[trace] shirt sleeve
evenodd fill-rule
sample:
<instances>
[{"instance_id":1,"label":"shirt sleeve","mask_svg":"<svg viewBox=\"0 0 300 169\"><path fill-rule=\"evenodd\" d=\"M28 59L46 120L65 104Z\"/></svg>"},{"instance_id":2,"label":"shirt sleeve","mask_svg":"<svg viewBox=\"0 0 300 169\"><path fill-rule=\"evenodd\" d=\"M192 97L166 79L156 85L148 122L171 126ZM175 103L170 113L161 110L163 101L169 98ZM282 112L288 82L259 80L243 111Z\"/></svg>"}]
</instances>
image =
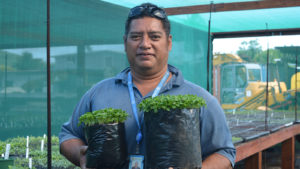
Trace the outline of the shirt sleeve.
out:
<instances>
[{"instance_id":1,"label":"shirt sleeve","mask_svg":"<svg viewBox=\"0 0 300 169\"><path fill-rule=\"evenodd\" d=\"M78 125L79 121L79 117L85 113L91 111L90 107L90 103L89 92L87 92L81 99L79 103L77 105L72 115L68 121L62 125L61 132L60 130L59 137L59 142L60 144L65 141L67 140L77 138L75 139L80 139L86 143L86 142L83 130L83 125L81 124L80 126Z\"/></svg>"},{"instance_id":2,"label":"shirt sleeve","mask_svg":"<svg viewBox=\"0 0 300 169\"><path fill-rule=\"evenodd\" d=\"M213 96L211 99L206 102L207 106L205 108L201 108L200 120L201 124L200 123L201 129L200 128L201 134L201 142L202 158L203 160L213 153L218 153L224 156L228 159L230 160L232 167L234 167L236 152L236 151L232 142L232 137L229 129L227 124L224 112L219 103Z\"/></svg>"}]
</instances>

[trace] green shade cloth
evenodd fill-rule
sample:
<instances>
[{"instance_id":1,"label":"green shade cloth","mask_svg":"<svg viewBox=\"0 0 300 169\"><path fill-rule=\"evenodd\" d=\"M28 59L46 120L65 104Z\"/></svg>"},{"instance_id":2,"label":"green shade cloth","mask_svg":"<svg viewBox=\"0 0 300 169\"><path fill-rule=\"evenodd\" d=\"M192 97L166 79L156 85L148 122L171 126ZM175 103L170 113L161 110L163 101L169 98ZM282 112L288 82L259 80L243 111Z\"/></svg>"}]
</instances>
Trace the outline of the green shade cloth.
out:
<instances>
[{"instance_id":1,"label":"green shade cloth","mask_svg":"<svg viewBox=\"0 0 300 169\"><path fill-rule=\"evenodd\" d=\"M129 65L124 51L123 38L125 22L129 9L125 7L101 1L91 0L86 1L76 0L51 0L50 22L51 56L51 89L52 133L57 135L62 124L67 121L80 98L88 89L101 80L115 75ZM8 133L0 136L0 140L10 137L32 135L43 135L46 131L47 118L46 51L46 3L38 0L22 1L15 0L9 1L1 0L0 13L0 113L0 133ZM171 20L173 40L173 48L169 55L169 63L179 68L183 73L186 79L205 87L207 78L206 66L207 44L207 32L175 21Z\"/></svg>"}]
</instances>

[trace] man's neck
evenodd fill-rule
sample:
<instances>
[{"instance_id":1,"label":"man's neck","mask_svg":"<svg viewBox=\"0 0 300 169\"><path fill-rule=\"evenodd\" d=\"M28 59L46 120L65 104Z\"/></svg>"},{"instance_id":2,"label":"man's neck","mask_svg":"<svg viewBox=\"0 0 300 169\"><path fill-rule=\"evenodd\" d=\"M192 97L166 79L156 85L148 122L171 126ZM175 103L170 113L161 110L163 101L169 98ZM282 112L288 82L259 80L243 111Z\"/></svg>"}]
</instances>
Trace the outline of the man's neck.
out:
<instances>
[{"instance_id":1,"label":"man's neck","mask_svg":"<svg viewBox=\"0 0 300 169\"><path fill-rule=\"evenodd\" d=\"M135 71L131 69L131 71L133 82L136 86L142 95L144 96L153 90L154 90L161 80L165 74L167 70L167 65L165 68L160 71L155 73L147 72L148 71L140 73L138 72L140 71ZM171 72L166 82L172 77Z\"/></svg>"}]
</instances>

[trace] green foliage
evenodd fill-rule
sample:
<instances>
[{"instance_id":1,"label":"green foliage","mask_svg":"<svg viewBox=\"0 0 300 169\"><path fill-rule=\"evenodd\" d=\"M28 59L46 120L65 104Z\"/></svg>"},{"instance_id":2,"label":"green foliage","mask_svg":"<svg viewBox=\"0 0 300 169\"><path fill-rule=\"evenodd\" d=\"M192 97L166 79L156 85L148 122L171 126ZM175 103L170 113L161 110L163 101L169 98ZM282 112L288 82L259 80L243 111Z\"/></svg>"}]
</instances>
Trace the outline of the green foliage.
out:
<instances>
[{"instance_id":1,"label":"green foliage","mask_svg":"<svg viewBox=\"0 0 300 169\"><path fill-rule=\"evenodd\" d=\"M195 95L178 95L174 96L170 95L162 95L152 98L148 98L142 101L138 106L141 111L148 112L155 111L153 112L158 112L158 110L165 110L169 111L172 109L190 109L199 108L203 106L206 106L205 100L202 98Z\"/></svg>"},{"instance_id":2,"label":"green foliage","mask_svg":"<svg viewBox=\"0 0 300 169\"><path fill-rule=\"evenodd\" d=\"M3 141L4 145L2 154L3 152L4 154L6 144L10 144L11 145L10 152L11 155L20 155L25 156L26 150L26 138L24 137L15 137L17 138L13 138L7 139L4 143Z\"/></svg>"},{"instance_id":3,"label":"green foliage","mask_svg":"<svg viewBox=\"0 0 300 169\"><path fill-rule=\"evenodd\" d=\"M10 153L11 155L24 156L26 155L26 144L27 138L25 137L14 137L16 138L12 138L5 140L7 141L0 141L0 154L2 154L5 152L5 148L6 144L10 144L11 146ZM34 150L35 149L40 149L41 145L41 139L42 141L43 137L37 137L29 136L29 148ZM54 148L53 145L59 145L59 138L56 136L52 136L52 141L51 139L52 145L52 149ZM47 136L45 140L44 138L45 148L47 145Z\"/></svg>"},{"instance_id":4,"label":"green foliage","mask_svg":"<svg viewBox=\"0 0 300 169\"><path fill-rule=\"evenodd\" d=\"M282 49L276 49L278 48L273 49L269 49L269 51L265 50L262 50L262 48L257 39L256 40L244 41L241 44L237 53L244 61L250 62L254 62L264 64L268 63L267 62L267 52L269 52L269 63L272 64L276 64L277 61L280 61L286 63L288 62L293 63L295 62L295 57L294 57L296 54L292 52L297 50L291 47L285 47Z\"/></svg>"},{"instance_id":5,"label":"green foliage","mask_svg":"<svg viewBox=\"0 0 300 169\"><path fill-rule=\"evenodd\" d=\"M4 153L6 144L11 144L11 155L14 155L14 166L9 166L9 169L28 169L29 161L29 160L25 158L26 144L26 137L18 137L14 138L8 139L4 141L0 141L0 154ZM47 142L47 138L45 139L42 137L36 137L30 136L29 139L29 149L30 147L29 157L32 158L32 163L33 169L47 169L47 148L46 146ZM59 153L59 140L57 136L52 136L51 142L52 144L52 169L79 169L81 168L75 166ZM40 148L42 139L44 139L45 146L43 152L41 152Z\"/></svg>"},{"instance_id":6,"label":"green foliage","mask_svg":"<svg viewBox=\"0 0 300 169\"><path fill-rule=\"evenodd\" d=\"M239 142L243 140L241 137L234 137L233 135L232 140L233 143Z\"/></svg>"},{"instance_id":7,"label":"green foliage","mask_svg":"<svg viewBox=\"0 0 300 169\"><path fill-rule=\"evenodd\" d=\"M42 78L38 78L40 79L30 80L29 80L22 85L22 89L24 89L27 93L34 92L42 92L43 89L46 85L44 81L46 80Z\"/></svg>"},{"instance_id":8,"label":"green foliage","mask_svg":"<svg viewBox=\"0 0 300 169\"><path fill-rule=\"evenodd\" d=\"M0 155L5 153L5 146L6 146L5 142L0 141Z\"/></svg>"},{"instance_id":9,"label":"green foliage","mask_svg":"<svg viewBox=\"0 0 300 169\"><path fill-rule=\"evenodd\" d=\"M18 59L19 57L20 59L20 55L12 53L6 51L0 50L0 73L1 71L4 72L6 68L8 72L9 71L16 71L15 64ZM7 63L7 65L4 64Z\"/></svg>"},{"instance_id":10,"label":"green foliage","mask_svg":"<svg viewBox=\"0 0 300 169\"><path fill-rule=\"evenodd\" d=\"M275 49L269 49L269 63L272 64L276 64L276 60L282 60L283 62L284 57L285 59L283 52L282 54L279 50ZM268 63L267 62L267 50L265 50L254 56L253 57L253 61L256 62L264 64Z\"/></svg>"},{"instance_id":11,"label":"green foliage","mask_svg":"<svg viewBox=\"0 0 300 169\"><path fill-rule=\"evenodd\" d=\"M53 169L57 168L61 169L65 168L66 169L75 169L79 168L75 166L59 153L59 151L52 151L52 167ZM38 168L47 169L47 151L42 152L39 150L33 150L31 153L30 157L32 158L32 164L33 168ZM18 157L14 159L14 166L9 167L12 169L23 169L28 168L29 159Z\"/></svg>"},{"instance_id":12,"label":"green foliage","mask_svg":"<svg viewBox=\"0 0 300 169\"><path fill-rule=\"evenodd\" d=\"M38 58L33 58L32 53L27 52L23 52L21 57L19 57L16 61L15 66L17 69L18 70L43 70L45 68L46 64L42 59Z\"/></svg>"},{"instance_id":13,"label":"green foliage","mask_svg":"<svg viewBox=\"0 0 300 169\"><path fill-rule=\"evenodd\" d=\"M59 138L56 136L52 136L51 139L51 144L54 145L59 145ZM47 136L44 142L46 145L47 143Z\"/></svg>"},{"instance_id":14,"label":"green foliage","mask_svg":"<svg viewBox=\"0 0 300 169\"><path fill-rule=\"evenodd\" d=\"M124 111L120 109L106 108L107 109L97 110L92 112L88 112L83 115L79 118L79 126L82 122L83 123L87 126L92 126L96 124L105 124L118 123L122 123L125 121L126 121L128 114Z\"/></svg>"},{"instance_id":15,"label":"green foliage","mask_svg":"<svg viewBox=\"0 0 300 169\"><path fill-rule=\"evenodd\" d=\"M0 66L0 71L4 72L5 70L10 71L15 71L15 69L13 67L9 66L5 67L4 63L3 65L2 63Z\"/></svg>"},{"instance_id":16,"label":"green foliage","mask_svg":"<svg viewBox=\"0 0 300 169\"><path fill-rule=\"evenodd\" d=\"M244 60L248 62L253 62L253 57L260 54L262 52L262 48L260 44L259 44L257 39L255 40L250 40L249 42L245 41L242 42L240 48L239 46L239 50L237 52L238 55Z\"/></svg>"}]
</instances>

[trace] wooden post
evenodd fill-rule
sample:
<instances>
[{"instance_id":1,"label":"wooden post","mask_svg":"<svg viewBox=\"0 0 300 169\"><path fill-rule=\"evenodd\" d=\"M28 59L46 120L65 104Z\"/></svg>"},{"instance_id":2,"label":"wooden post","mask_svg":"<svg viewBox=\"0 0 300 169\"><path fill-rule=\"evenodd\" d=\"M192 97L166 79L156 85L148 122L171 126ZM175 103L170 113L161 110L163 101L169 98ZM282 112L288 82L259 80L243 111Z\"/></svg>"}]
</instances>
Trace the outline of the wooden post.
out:
<instances>
[{"instance_id":1,"label":"wooden post","mask_svg":"<svg viewBox=\"0 0 300 169\"><path fill-rule=\"evenodd\" d=\"M262 152L259 152L247 158L245 162L245 169L262 169Z\"/></svg>"},{"instance_id":2,"label":"wooden post","mask_svg":"<svg viewBox=\"0 0 300 169\"><path fill-rule=\"evenodd\" d=\"M282 143L282 148L281 161L282 159L281 168L284 169L294 169L295 167L295 138L294 136L290 138Z\"/></svg>"}]
</instances>

